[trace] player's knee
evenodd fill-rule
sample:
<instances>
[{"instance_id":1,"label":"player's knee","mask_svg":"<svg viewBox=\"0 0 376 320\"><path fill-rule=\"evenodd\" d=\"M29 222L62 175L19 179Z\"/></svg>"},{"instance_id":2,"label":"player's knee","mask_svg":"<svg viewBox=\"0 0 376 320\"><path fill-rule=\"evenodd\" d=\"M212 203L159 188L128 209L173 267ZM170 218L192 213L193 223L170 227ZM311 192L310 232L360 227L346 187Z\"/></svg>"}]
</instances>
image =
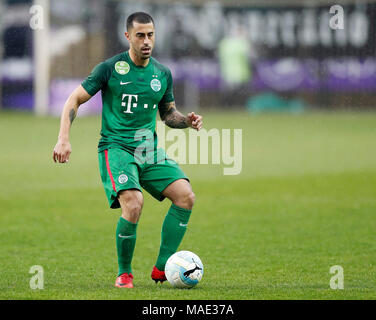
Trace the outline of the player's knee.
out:
<instances>
[{"instance_id":1,"label":"player's knee","mask_svg":"<svg viewBox=\"0 0 376 320\"><path fill-rule=\"evenodd\" d=\"M195 195L192 190L188 195L188 201L187 199L188 205L191 207L189 208L193 208L193 206L195 202Z\"/></svg>"},{"instance_id":2,"label":"player's knee","mask_svg":"<svg viewBox=\"0 0 376 320\"><path fill-rule=\"evenodd\" d=\"M122 216L127 220L133 222L137 222L141 214L143 205L143 198L141 193L139 192L132 192L134 193L120 194L119 196L119 200L121 205L122 211Z\"/></svg>"},{"instance_id":3,"label":"player's knee","mask_svg":"<svg viewBox=\"0 0 376 320\"><path fill-rule=\"evenodd\" d=\"M192 192L194 191L188 190L190 191L186 191L179 199L177 205L184 208L191 210L192 210L193 206L195 202L195 194Z\"/></svg>"},{"instance_id":4,"label":"player's knee","mask_svg":"<svg viewBox=\"0 0 376 320\"><path fill-rule=\"evenodd\" d=\"M143 205L141 201L137 200L132 200L127 203L126 204L126 208L127 212L128 212L133 215L137 215L141 214L142 209Z\"/></svg>"},{"instance_id":5,"label":"player's knee","mask_svg":"<svg viewBox=\"0 0 376 320\"><path fill-rule=\"evenodd\" d=\"M131 200L126 203L124 207L122 207L122 214L123 218L133 223L137 223L140 217L142 210L142 208L143 204L139 201L135 200Z\"/></svg>"}]
</instances>

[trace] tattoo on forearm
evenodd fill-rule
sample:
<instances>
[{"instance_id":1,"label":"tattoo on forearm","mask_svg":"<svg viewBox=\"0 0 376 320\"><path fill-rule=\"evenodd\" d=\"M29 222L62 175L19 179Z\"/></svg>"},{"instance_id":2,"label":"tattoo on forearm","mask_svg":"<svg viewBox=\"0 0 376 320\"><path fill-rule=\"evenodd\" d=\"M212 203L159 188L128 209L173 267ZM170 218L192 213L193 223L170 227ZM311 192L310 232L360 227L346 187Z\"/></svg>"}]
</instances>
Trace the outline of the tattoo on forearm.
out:
<instances>
[{"instance_id":1,"label":"tattoo on forearm","mask_svg":"<svg viewBox=\"0 0 376 320\"><path fill-rule=\"evenodd\" d=\"M76 112L75 109L71 109L69 113L69 116L70 124L72 124L76 116Z\"/></svg>"},{"instance_id":2,"label":"tattoo on forearm","mask_svg":"<svg viewBox=\"0 0 376 320\"><path fill-rule=\"evenodd\" d=\"M177 110L174 102L173 102L163 105L165 106L160 107L160 114L161 118L165 123L168 126L172 128L187 128L188 126L186 121L186 117Z\"/></svg>"},{"instance_id":3,"label":"tattoo on forearm","mask_svg":"<svg viewBox=\"0 0 376 320\"><path fill-rule=\"evenodd\" d=\"M165 119L165 124L170 127L173 128L187 128L188 126L186 122L186 117L179 112L174 108L168 114Z\"/></svg>"}]
</instances>

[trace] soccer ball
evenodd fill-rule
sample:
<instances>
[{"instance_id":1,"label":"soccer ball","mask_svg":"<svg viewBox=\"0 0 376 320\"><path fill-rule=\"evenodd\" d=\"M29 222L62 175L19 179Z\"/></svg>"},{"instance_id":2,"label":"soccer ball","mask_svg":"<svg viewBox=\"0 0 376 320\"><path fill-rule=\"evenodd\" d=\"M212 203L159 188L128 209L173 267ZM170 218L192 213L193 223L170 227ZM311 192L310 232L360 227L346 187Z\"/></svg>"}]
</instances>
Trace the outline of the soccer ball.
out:
<instances>
[{"instance_id":1,"label":"soccer ball","mask_svg":"<svg viewBox=\"0 0 376 320\"><path fill-rule=\"evenodd\" d=\"M165 268L165 274L167 279L172 286L176 288L191 288L197 285L201 281L204 271L203 265L199 257L195 254L189 251L180 251L170 256L170 257L167 261Z\"/></svg>"}]
</instances>

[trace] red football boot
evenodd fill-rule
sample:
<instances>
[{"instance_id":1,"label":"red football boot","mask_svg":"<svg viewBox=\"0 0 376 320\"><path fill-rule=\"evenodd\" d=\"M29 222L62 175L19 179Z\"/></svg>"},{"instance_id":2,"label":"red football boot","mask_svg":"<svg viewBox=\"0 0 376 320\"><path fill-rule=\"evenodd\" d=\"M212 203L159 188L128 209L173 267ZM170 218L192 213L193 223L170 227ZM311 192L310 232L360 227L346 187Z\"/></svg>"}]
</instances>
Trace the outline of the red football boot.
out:
<instances>
[{"instance_id":1,"label":"red football boot","mask_svg":"<svg viewBox=\"0 0 376 320\"><path fill-rule=\"evenodd\" d=\"M115 284L116 287L123 288L133 288L133 275L130 273L123 273L123 274L117 277Z\"/></svg>"},{"instance_id":2,"label":"red football boot","mask_svg":"<svg viewBox=\"0 0 376 320\"><path fill-rule=\"evenodd\" d=\"M156 266L154 266L151 275L151 277L157 284L159 280L162 283L167 280L166 276L164 271L161 271L156 268Z\"/></svg>"}]
</instances>

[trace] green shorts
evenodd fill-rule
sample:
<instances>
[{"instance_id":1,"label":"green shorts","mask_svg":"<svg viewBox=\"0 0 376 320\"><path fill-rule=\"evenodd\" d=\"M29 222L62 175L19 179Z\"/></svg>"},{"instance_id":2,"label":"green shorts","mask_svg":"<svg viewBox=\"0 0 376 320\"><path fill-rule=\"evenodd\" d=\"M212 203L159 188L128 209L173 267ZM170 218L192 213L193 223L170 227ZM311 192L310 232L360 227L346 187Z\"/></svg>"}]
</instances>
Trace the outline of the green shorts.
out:
<instances>
[{"instance_id":1,"label":"green shorts","mask_svg":"<svg viewBox=\"0 0 376 320\"><path fill-rule=\"evenodd\" d=\"M110 148L98 153L100 174L108 201L111 208L120 208L120 204L118 200L118 193L123 190L136 189L142 191L141 187L149 193L155 198L160 201L164 200L163 191L169 184L179 179L184 179L189 180L177 163L177 162L167 157L163 149L159 148L153 152L153 159L148 159L145 163L141 163L135 158L133 154L122 149L118 148Z\"/></svg>"}]
</instances>

